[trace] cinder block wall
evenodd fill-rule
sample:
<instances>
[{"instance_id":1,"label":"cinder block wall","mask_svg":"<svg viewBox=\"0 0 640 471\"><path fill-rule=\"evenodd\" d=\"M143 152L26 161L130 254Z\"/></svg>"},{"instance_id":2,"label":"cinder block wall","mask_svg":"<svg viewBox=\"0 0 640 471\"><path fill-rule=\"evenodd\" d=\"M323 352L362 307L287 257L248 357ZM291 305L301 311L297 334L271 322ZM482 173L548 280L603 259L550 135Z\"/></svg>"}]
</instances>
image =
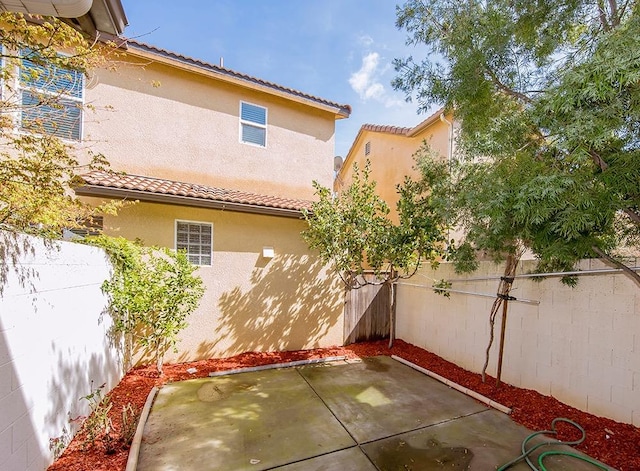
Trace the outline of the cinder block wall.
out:
<instances>
[{"instance_id":1,"label":"cinder block wall","mask_svg":"<svg viewBox=\"0 0 640 471\"><path fill-rule=\"evenodd\" d=\"M102 250L67 242L46 245L42 240L0 231L0 248L4 248L0 261L0 470L21 471L42 471L53 461L53 455L49 449L49 440L73 431L68 418L88 413L87 402L79 399L106 382L105 393L116 385L123 375L117 349L106 335L110 325L110 318L101 314L107 302L101 290L101 283L109 277L110 267Z\"/></svg>"},{"instance_id":2,"label":"cinder block wall","mask_svg":"<svg viewBox=\"0 0 640 471\"><path fill-rule=\"evenodd\" d=\"M509 303L502 380L518 387L533 389L588 412L640 427L640 287L623 274L580 276L577 288L566 287L555 277L536 282L531 279L516 279L512 293L516 298L540 301L539 306L513 302ZM424 269L411 279L399 283L397 295L397 335L406 341L426 349L468 370L479 373L482 369L489 337L489 313L493 299L465 294L452 293L450 299L436 294L429 288L436 279L460 280L465 277L455 274L450 264L442 264L438 270ZM479 281L453 282L453 289L478 293L496 294L498 279ZM488 373L495 376L496 371L501 318L498 314ZM503 267L483 261L479 270L468 277L501 276ZM610 268L595 260L586 260L581 263L582 270ZM517 273L529 273L533 268L533 262L522 262Z\"/></svg>"}]
</instances>

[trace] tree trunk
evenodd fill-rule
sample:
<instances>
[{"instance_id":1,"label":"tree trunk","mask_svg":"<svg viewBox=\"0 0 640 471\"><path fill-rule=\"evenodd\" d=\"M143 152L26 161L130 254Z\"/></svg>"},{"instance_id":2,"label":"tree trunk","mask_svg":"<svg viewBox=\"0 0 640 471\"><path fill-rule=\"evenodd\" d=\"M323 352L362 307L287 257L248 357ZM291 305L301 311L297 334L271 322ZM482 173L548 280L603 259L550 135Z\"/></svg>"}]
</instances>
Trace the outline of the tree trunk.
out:
<instances>
[{"instance_id":1,"label":"tree trunk","mask_svg":"<svg viewBox=\"0 0 640 471\"><path fill-rule=\"evenodd\" d=\"M160 376L162 376L163 372L163 356L165 356L161 353L163 350L163 341L160 341L156 346L156 362L157 370Z\"/></svg>"},{"instance_id":2,"label":"tree trunk","mask_svg":"<svg viewBox=\"0 0 640 471\"><path fill-rule=\"evenodd\" d=\"M605 260L618 268L623 270L634 282L640 285L640 275L625 264L615 259L607 254L596 246L592 246L592 250L597 254L599 258Z\"/></svg>"},{"instance_id":3,"label":"tree trunk","mask_svg":"<svg viewBox=\"0 0 640 471\"><path fill-rule=\"evenodd\" d=\"M498 364L497 369L496 388L500 385L502 369L503 357L505 340L506 332L506 326L508 310L508 302L509 300L507 296L507 299L504 299L502 305L502 317L499 349Z\"/></svg>"},{"instance_id":4,"label":"tree trunk","mask_svg":"<svg viewBox=\"0 0 640 471\"><path fill-rule=\"evenodd\" d=\"M393 276L392 280L388 280L390 292L390 333L389 348L392 348L395 338L395 333L396 311L396 292L395 285L393 281Z\"/></svg>"},{"instance_id":5,"label":"tree trunk","mask_svg":"<svg viewBox=\"0 0 640 471\"><path fill-rule=\"evenodd\" d=\"M486 380L486 371L489 363L490 355L490 350L493 344L494 336L495 320L502 303L509 299L509 294L511 289L518 264L522 253L518 250L517 254L508 254L506 262L504 272L499 285L496 297L491 310L489 319L490 329L490 337L485 354L485 362L482 369L482 378L483 384ZM502 352L499 359L500 367L502 363ZM506 309L505 309L502 315L506 316ZM506 321L506 317L504 319Z\"/></svg>"}]
</instances>

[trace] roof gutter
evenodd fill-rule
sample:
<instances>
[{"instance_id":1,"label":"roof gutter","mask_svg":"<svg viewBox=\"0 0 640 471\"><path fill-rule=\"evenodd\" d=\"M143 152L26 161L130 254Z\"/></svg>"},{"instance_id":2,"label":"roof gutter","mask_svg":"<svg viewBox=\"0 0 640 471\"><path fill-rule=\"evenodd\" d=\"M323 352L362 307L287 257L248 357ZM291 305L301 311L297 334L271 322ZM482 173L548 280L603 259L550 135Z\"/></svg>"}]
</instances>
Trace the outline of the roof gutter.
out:
<instances>
[{"instance_id":1,"label":"roof gutter","mask_svg":"<svg viewBox=\"0 0 640 471\"><path fill-rule=\"evenodd\" d=\"M104 41L115 40L123 33L128 22L121 0L92 0L90 10L84 14L75 17L75 22L73 19L69 20L72 24L77 24L83 31L92 36Z\"/></svg>"},{"instance_id":2,"label":"roof gutter","mask_svg":"<svg viewBox=\"0 0 640 471\"><path fill-rule=\"evenodd\" d=\"M85 185L75 189L76 194L81 196L102 197L121 199L139 200L144 202L159 203L184 206L231 211L237 212L302 219L303 215L302 210L268 207L248 204L198 198L176 195L169 195L152 193L136 190L129 189L111 188L95 185Z\"/></svg>"}]
</instances>

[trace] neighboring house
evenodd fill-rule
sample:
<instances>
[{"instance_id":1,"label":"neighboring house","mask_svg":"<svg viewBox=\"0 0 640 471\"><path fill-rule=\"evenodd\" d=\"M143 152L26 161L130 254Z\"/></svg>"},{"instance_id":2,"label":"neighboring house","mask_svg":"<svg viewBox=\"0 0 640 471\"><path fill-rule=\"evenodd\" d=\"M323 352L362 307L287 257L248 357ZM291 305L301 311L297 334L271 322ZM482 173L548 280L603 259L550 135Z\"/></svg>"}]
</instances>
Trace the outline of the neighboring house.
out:
<instances>
[{"instance_id":1,"label":"neighboring house","mask_svg":"<svg viewBox=\"0 0 640 471\"><path fill-rule=\"evenodd\" d=\"M313 179L328 187L332 181L335 121L350 116L349 107L222 67L128 39L116 70L98 70L84 83L82 101L95 106L95 112L85 110L73 136L81 148L106 155L115 173L88 172L77 193L90 201L107 198L137 200L137 204L123 209L117 217L103 216L104 233L186 251L191 261L200 266L199 271L207 290L198 310L188 320L189 326L181 335L177 353L167 355L168 362L230 355L253 350L290 350L343 344L342 290L335 277L306 246L299 233L306 227L301 210L310 208Z\"/></svg>"},{"instance_id":2,"label":"neighboring house","mask_svg":"<svg viewBox=\"0 0 640 471\"><path fill-rule=\"evenodd\" d=\"M414 168L415 164L414 155L425 142L445 159L451 159L454 154L454 128L458 128L450 114L445 114L441 108L413 128L382 125L365 124L361 127L349 151L334 180L333 190L337 193L350 184L355 164L361 171L365 166L366 162L370 160L370 179L376 182L378 195L390 206L392 218L397 216L395 210L398 199L396 185L401 184L407 176L418 178L418 173Z\"/></svg>"}]
</instances>

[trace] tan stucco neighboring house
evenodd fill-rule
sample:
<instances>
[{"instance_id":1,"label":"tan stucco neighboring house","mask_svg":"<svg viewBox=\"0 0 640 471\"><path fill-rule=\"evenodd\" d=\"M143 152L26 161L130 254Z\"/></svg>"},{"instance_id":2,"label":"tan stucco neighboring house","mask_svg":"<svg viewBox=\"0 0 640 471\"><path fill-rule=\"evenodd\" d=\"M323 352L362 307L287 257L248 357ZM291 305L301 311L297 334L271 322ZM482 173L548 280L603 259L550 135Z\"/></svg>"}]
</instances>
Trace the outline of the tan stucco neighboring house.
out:
<instances>
[{"instance_id":1,"label":"tan stucco neighboring house","mask_svg":"<svg viewBox=\"0 0 640 471\"><path fill-rule=\"evenodd\" d=\"M441 108L414 127L401 127L386 125L364 124L360 129L348 153L336 174L333 186L334 192L338 193L351 183L355 164L361 171L369 160L370 164L370 179L376 182L376 188L379 195L390 206L392 218L396 217L395 207L398 200L396 185L401 184L406 176L417 177L418 173L414 168L415 164L414 155L425 142L444 159L451 159L454 154L454 135L457 125L451 114L445 114Z\"/></svg>"},{"instance_id":2,"label":"tan stucco neighboring house","mask_svg":"<svg viewBox=\"0 0 640 471\"><path fill-rule=\"evenodd\" d=\"M313 179L329 187L333 176L335 120L349 117L350 107L225 68L129 39L115 70L96 70L85 82L83 101L95 105L95 112L85 111L78 131L80 148L105 155L115 173L92 172L83 174L84 184L76 192L90 201L124 198L140 202L121 211L118 216L103 216L104 233L142 240L146 244L186 250L207 289L199 308L189 319L189 327L181 333L177 353L168 352L167 362L231 355L246 351L290 350L343 344L343 291L336 278L307 247L299 234L306 226L301 210L310 206Z\"/></svg>"}]
</instances>

